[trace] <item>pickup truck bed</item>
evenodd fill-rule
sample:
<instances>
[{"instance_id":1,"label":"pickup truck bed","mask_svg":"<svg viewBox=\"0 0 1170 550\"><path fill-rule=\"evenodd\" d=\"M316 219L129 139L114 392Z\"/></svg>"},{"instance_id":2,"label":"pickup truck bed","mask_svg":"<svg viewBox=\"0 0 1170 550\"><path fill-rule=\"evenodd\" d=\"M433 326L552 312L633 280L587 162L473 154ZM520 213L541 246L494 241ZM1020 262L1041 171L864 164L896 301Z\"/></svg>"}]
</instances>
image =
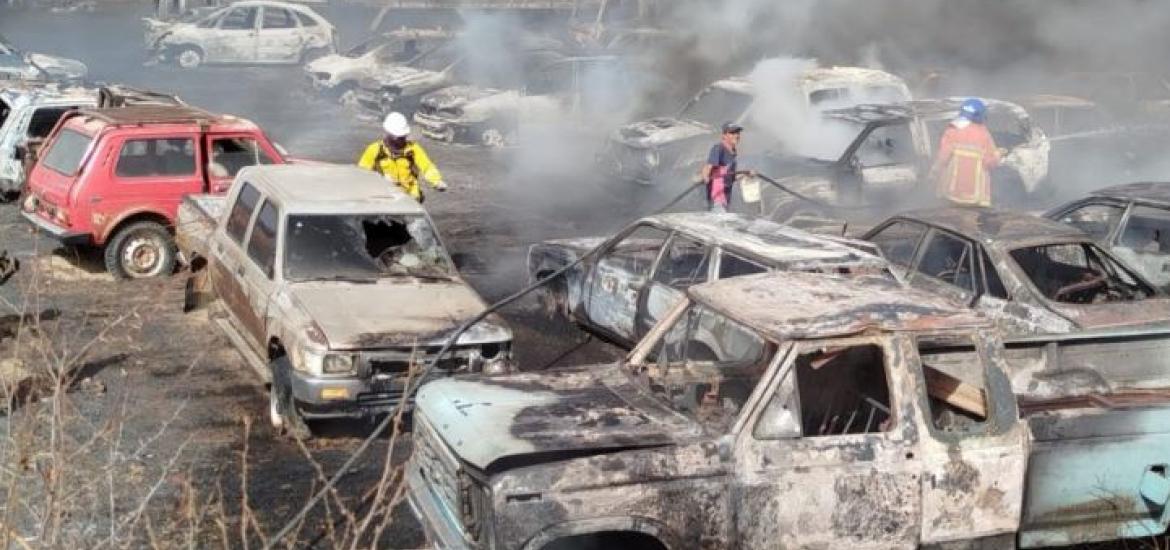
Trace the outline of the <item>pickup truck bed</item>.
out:
<instances>
[{"instance_id":1,"label":"pickup truck bed","mask_svg":"<svg viewBox=\"0 0 1170 550\"><path fill-rule=\"evenodd\" d=\"M217 221L220 217L226 205L226 198L222 196L206 194L196 194L185 196L179 207L176 228L176 242L183 262L190 262L193 257L208 257L208 245Z\"/></svg>"}]
</instances>

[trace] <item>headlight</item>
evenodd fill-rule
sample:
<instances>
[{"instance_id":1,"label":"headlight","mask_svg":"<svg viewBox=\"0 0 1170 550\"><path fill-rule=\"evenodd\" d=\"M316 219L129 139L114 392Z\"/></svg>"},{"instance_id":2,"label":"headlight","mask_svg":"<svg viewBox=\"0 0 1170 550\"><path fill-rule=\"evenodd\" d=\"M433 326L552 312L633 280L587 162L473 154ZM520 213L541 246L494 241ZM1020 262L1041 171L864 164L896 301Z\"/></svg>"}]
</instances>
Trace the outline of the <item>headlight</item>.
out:
<instances>
[{"instance_id":1,"label":"headlight","mask_svg":"<svg viewBox=\"0 0 1170 550\"><path fill-rule=\"evenodd\" d=\"M651 150L646 152L644 160L649 167L654 168L658 166L660 161L660 157L658 152L654 150Z\"/></svg>"},{"instance_id":2,"label":"headlight","mask_svg":"<svg viewBox=\"0 0 1170 550\"><path fill-rule=\"evenodd\" d=\"M326 354L322 365L324 374L348 374L353 372L355 363L353 354Z\"/></svg>"},{"instance_id":3,"label":"headlight","mask_svg":"<svg viewBox=\"0 0 1170 550\"><path fill-rule=\"evenodd\" d=\"M512 369L510 349L507 343L488 343L481 346L479 352L479 360L481 363L481 371L486 375L510 373Z\"/></svg>"}]
</instances>

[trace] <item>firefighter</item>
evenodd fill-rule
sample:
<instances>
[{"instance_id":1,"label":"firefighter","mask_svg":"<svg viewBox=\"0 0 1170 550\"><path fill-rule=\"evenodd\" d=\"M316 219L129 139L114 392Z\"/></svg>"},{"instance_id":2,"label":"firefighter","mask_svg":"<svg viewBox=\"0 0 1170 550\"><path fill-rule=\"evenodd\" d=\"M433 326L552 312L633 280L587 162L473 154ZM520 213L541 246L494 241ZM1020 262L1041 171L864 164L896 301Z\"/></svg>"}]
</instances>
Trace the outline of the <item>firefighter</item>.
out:
<instances>
[{"instance_id":1,"label":"firefighter","mask_svg":"<svg viewBox=\"0 0 1170 550\"><path fill-rule=\"evenodd\" d=\"M941 138L936 157L930 171L930 179L936 183L939 197L954 205L987 207L991 205L990 171L999 165L1001 154L985 124L986 105L980 99L968 99L961 104L958 115L948 126Z\"/></svg>"},{"instance_id":2,"label":"firefighter","mask_svg":"<svg viewBox=\"0 0 1170 550\"><path fill-rule=\"evenodd\" d=\"M448 186L442 179L441 174L420 144L408 139L410 128L404 115L393 111L384 119L383 128L385 135L383 139L371 143L364 151L358 163L360 167L377 172L400 187L405 192L421 203L425 198L419 183L420 177L440 192L447 190Z\"/></svg>"}]
</instances>

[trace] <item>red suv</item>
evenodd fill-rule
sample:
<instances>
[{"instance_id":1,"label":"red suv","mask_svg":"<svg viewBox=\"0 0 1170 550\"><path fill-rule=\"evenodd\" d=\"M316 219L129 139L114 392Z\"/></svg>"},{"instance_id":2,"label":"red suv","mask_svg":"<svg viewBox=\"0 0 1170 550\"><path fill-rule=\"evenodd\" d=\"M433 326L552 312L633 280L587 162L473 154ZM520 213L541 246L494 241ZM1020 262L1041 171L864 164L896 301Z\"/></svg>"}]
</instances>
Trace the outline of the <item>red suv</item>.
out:
<instances>
[{"instance_id":1,"label":"red suv","mask_svg":"<svg viewBox=\"0 0 1170 550\"><path fill-rule=\"evenodd\" d=\"M144 278L172 273L176 256L173 225L182 196L193 193L225 193L237 172L248 165L286 163L285 157L256 124L237 117L215 114L185 106L131 106L118 108L75 111L61 118L29 175L26 195L22 202L22 215L40 230L66 245L92 245L103 248L106 269L117 278Z\"/></svg>"}]
</instances>

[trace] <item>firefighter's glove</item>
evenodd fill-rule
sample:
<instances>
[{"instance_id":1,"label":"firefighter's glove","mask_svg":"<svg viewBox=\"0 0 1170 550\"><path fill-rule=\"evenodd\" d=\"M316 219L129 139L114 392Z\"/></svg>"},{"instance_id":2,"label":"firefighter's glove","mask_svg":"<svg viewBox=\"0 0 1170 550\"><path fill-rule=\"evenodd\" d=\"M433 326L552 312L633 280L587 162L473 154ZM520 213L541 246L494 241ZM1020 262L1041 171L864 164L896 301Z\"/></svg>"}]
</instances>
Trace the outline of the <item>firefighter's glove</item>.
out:
<instances>
[{"instance_id":1,"label":"firefighter's glove","mask_svg":"<svg viewBox=\"0 0 1170 550\"><path fill-rule=\"evenodd\" d=\"M441 181L435 184L436 189L441 192L445 192L448 190L448 186L444 181Z\"/></svg>"}]
</instances>

